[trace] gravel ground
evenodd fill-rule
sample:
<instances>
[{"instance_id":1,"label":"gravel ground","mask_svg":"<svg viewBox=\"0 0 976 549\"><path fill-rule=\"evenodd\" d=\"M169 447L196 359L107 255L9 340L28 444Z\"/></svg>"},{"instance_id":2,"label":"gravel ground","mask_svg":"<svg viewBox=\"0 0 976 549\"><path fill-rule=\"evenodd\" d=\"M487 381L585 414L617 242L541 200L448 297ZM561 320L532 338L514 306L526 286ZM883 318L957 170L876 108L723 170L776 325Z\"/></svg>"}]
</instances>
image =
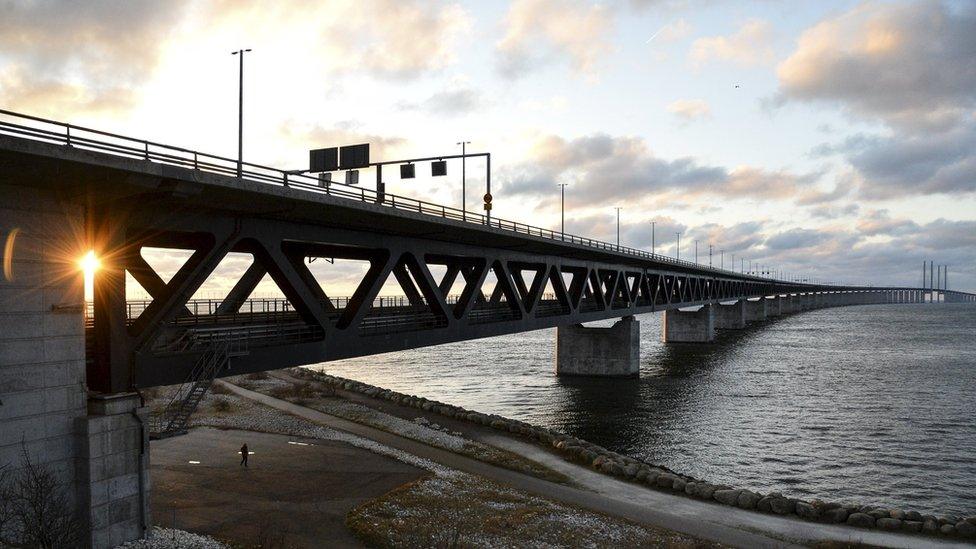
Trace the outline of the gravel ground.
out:
<instances>
[{"instance_id":1,"label":"gravel ground","mask_svg":"<svg viewBox=\"0 0 976 549\"><path fill-rule=\"evenodd\" d=\"M233 395L219 394L208 394L201 404L201 408L191 422L191 426L208 426L218 428L247 430L282 434L313 439L340 441L382 455L387 456L443 476L450 476L458 473L433 462L358 436L324 427L300 418L271 409ZM226 402L230 407L229 412L213 413L216 402Z\"/></svg>"},{"instance_id":2,"label":"gravel ground","mask_svg":"<svg viewBox=\"0 0 976 549\"><path fill-rule=\"evenodd\" d=\"M117 549L231 549L229 546L210 537L175 529L156 527L151 530L150 538L128 542L117 547Z\"/></svg>"}]
</instances>

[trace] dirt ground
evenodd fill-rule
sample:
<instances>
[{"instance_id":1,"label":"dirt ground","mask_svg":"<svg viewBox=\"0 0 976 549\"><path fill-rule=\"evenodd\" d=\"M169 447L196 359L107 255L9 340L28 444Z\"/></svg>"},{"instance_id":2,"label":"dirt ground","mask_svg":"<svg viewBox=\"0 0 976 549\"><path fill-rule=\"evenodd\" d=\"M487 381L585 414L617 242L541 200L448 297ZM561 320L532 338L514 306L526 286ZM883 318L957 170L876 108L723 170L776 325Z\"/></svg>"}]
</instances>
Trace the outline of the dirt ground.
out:
<instances>
[{"instance_id":1,"label":"dirt ground","mask_svg":"<svg viewBox=\"0 0 976 549\"><path fill-rule=\"evenodd\" d=\"M387 457L340 442L306 439L289 436L242 431L194 428L187 435L151 442L152 513L155 524L209 535L247 547L363 547L344 525L348 511L366 501L384 494L405 483L424 477L428 472ZM241 467L239 449L246 442L252 454L247 468Z\"/></svg>"}]
</instances>

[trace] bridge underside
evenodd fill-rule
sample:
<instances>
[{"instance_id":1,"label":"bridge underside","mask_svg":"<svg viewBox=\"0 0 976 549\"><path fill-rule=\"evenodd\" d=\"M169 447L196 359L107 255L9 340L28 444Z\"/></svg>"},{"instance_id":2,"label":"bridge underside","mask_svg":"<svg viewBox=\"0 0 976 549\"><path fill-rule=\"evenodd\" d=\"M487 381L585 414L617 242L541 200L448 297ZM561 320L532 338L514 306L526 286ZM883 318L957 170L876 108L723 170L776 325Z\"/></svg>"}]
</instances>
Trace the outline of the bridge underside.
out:
<instances>
[{"instance_id":1,"label":"bridge underside","mask_svg":"<svg viewBox=\"0 0 976 549\"><path fill-rule=\"evenodd\" d=\"M235 345L235 356L219 375L226 376L640 314L758 297L795 294L862 296L861 302L912 301L920 297L910 289L826 288L676 271L658 267L596 261L449 242L206 211L187 211L177 214L131 206L121 218L116 212L94 212L93 229L103 247L103 268L96 280L89 367L89 385L107 392L184 382L202 355L216 343ZM253 263L223 300L201 303L189 300L231 252L253 255ZM329 296L308 267L312 261L352 260L364 264L365 273L350 297ZM189 260L165 283L140 254L144 247L192 250ZM136 308L126 301L124 275L127 271L154 299ZM263 276L268 275L286 297L281 300L247 300ZM379 294L390 279L405 297L390 300Z\"/></svg>"}]
</instances>

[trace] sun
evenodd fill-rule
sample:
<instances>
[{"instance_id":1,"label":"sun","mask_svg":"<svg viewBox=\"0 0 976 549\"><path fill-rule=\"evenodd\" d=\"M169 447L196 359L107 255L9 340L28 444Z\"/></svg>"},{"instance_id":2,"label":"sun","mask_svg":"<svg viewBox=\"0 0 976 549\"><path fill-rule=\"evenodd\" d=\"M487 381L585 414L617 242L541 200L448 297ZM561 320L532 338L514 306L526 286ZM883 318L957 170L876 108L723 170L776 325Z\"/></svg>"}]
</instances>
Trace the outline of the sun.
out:
<instances>
[{"instance_id":1,"label":"sun","mask_svg":"<svg viewBox=\"0 0 976 549\"><path fill-rule=\"evenodd\" d=\"M93 250L87 253L79 260L79 264L84 273L86 280L92 279L96 271L100 268L101 264L100 260L98 259Z\"/></svg>"}]
</instances>

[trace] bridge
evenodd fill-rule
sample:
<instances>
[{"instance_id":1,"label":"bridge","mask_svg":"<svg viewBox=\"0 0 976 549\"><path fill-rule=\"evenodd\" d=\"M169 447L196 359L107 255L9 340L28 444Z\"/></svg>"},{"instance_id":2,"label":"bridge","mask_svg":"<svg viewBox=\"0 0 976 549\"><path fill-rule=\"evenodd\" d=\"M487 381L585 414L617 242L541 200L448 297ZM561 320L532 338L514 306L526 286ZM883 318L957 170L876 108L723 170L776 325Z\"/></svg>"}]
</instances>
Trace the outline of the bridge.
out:
<instances>
[{"instance_id":1,"label":"bridge","mask_svg":"<svg viewBox=\"0 0 976 549\"><path fill-rule=\"evenodd\" d=\"M0 353L0 400L14 403L0 410L28 409L37 395L57 394L64 402L38 412L79 421L50 438L65 446L58 459L82 460L75 483L89 510L130 502L130 512L112 515L146 523L144 410L132 392L145 387L186 383L165 417L164 429L182 423L214 378L552 327L557 327L555 372L566 375L637 376L640 314L663 310L665 342L714 341L716 329L743 329L751 321L822 307L876 303L975 302L974 294L935 288L854 286L802 283L721 269L389 193L328 182L287 171L0 110L0 238L4 239L4 276L0 285L0 323L4 348ZM97 440L112 429L139 437L140 444L115 448L117 454L142 464L136 477L102 478ZM309 267L315 261L356 261L363 266L363 276L349 296L328 295ZM248 254L254 260L226 296L216 301L192 298L229 254ZM187 250L190 257L167 282L141 254L145 247ZM91 248L103 262L94 282L94 300L85 306L75 261ZM97 494L99 483L123 479L138 486L106 500ZM285 297L278 299L250 298L264 276L270 276ZM142 302L126 298L126 273L153 297ZM0 464L13 461L18 447L0 440ZM583 323L620 318L612 328L583 328ZM402 296L380 295L389 279ZM97 537L102 527L89 525Z\"/></svg>"}]
</instances>

